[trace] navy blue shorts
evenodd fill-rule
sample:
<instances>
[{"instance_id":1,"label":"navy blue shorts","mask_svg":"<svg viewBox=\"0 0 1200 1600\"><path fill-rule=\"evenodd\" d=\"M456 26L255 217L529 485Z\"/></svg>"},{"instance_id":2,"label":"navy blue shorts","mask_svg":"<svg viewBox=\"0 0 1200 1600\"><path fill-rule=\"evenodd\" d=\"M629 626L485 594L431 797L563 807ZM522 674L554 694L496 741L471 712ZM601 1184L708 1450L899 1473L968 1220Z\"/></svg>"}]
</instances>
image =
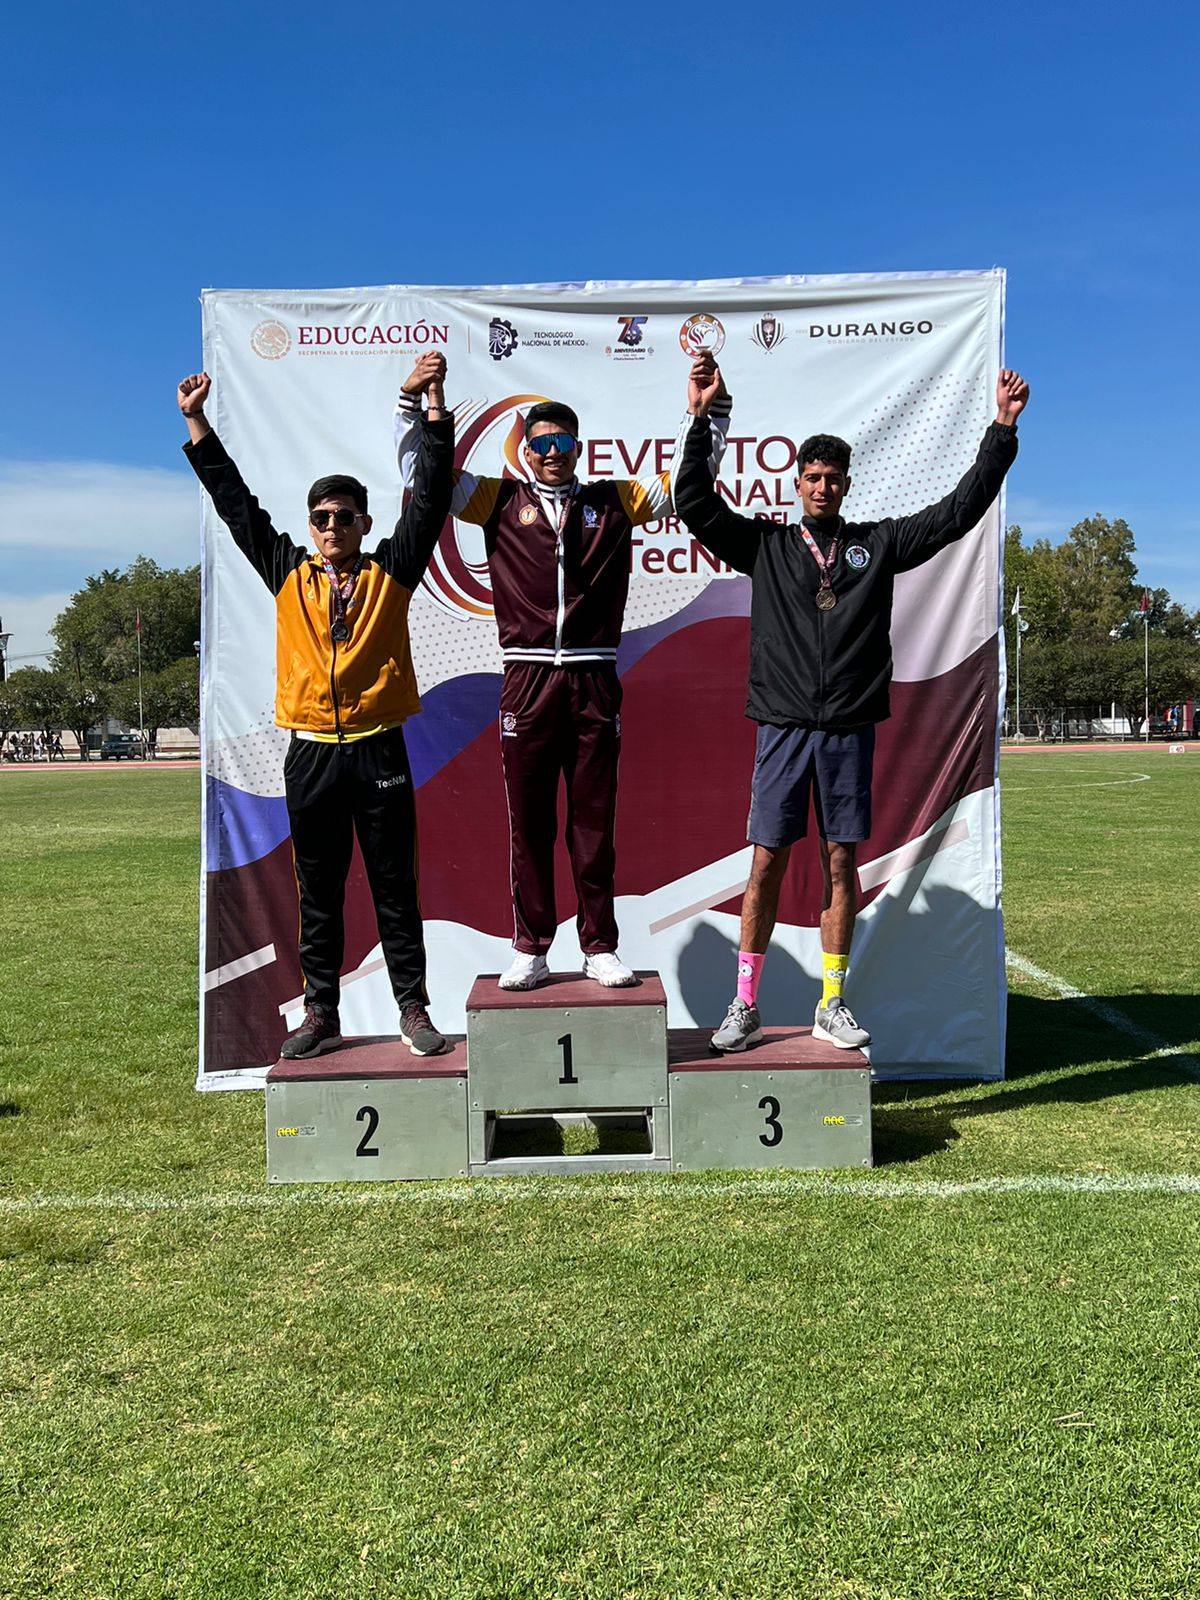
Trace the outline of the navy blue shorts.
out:
<instances>
[{"instance_id":1,"label":"navy blue shorts","mask_svg":"<svg viewBox=\"0 0 1200 1600\"><path fill-rule=\"evenodd\" d=\"M758 730L747 841L773 849L790 845L806 835L811 795L820 837L836 843L857 843L869 838L875 725L837 732L760 723Z\"/></svg>"}]
</instances>

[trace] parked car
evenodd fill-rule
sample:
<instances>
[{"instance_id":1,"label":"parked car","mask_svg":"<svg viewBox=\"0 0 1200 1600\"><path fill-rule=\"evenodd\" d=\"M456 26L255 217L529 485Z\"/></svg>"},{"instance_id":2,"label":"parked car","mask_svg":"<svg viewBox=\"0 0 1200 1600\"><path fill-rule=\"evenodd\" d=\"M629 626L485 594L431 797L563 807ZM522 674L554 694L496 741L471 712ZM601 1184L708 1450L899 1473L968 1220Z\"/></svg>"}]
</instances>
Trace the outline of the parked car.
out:
<instances>
[{"instance_id":1,"label":"parked car","mask_svg":"<svg viewBox=\"0 0 1200 1600\"><path fill-rule=\"evenodd\" d=\"M134 733L110 734L103 739L100 749L100 760L117 759L142 759L144 753L143 742L140 736Z\"/></svg>"}]
</instances>

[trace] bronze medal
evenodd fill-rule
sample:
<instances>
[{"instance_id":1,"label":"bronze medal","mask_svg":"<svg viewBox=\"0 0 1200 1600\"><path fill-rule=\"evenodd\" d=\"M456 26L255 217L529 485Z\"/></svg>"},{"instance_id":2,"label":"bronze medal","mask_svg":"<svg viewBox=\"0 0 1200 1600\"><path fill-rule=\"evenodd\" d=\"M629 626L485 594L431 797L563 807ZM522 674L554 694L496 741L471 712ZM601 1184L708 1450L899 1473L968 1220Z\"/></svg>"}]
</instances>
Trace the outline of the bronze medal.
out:
<instances>
[{"instance_id":1,"label":"bronze medal","mask_svg":"<svg viewBox=\"0 0 1200 1600\"><path fill-rule=\"evenodd\" d=\"M801 523L799 529L803 541L817 565L821 575L820 585L815 596L815 603L818 609L825 611L833 610L837 603L837 598L831 586L830 574L837 560L839 545L839 540L835 537L829 547L828 553L824 556L809 530Z\"/></svg>"}]
</instances>

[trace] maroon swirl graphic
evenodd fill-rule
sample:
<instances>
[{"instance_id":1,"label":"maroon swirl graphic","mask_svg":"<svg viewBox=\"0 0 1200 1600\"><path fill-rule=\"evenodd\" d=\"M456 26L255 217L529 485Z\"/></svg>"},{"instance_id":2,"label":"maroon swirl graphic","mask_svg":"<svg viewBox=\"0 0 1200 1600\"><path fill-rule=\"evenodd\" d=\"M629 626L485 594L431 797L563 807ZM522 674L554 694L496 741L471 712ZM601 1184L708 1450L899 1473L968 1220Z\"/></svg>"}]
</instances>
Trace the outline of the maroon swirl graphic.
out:
<instances>
[{"instance_id":1,"label":"maroon swirl graphic","mask_svg":"<svg viewBox=\"0 0 1200 1600\"><path fill-rule=\"evenodd\" d=\"M470 561L465 557L460 545L454 516L447 517L434 554L423 580L423 586L440 605L454 615L491 617L494 613L486 560ZM465 470L477 448L510 409L515 414L501 446L502 478L522 479L527 476L521 464L520 449L524 439L524 414L521 408L541 402L545 397L535 394L523 394L508 397L488 407L468 425L456 446L454 464L457 471Z\"/></svg>"}]
</instances>

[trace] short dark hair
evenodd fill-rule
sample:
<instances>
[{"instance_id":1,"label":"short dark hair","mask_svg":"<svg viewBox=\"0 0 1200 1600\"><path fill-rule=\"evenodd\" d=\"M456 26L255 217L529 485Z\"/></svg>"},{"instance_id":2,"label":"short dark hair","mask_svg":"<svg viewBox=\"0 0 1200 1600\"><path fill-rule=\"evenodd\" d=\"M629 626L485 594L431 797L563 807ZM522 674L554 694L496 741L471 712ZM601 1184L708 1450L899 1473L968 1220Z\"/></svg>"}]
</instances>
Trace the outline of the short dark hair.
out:
<instances>
[{"instance_id":1,"label":"short dark hair","mask_svg":"<svg viewBox=\"0 0 1200 1600\"><path fill-rule=\"evenodd\" d=\"M319 478L313 483L308 493L307 507L310 512L323 499L340 496L349 497L359 512L365 515L368 510L368 490L358 479L342 474L333 474Z\"/></svg>"},{"instance_id":2,"label":"short dark hair","mask_svg":"<svg viewBox=\"0 0 1200 1600\"><path fill-rule=\"evenodd\" d=\"M575 438L579 439L579 423L575 412L564 403L555 401L538 402L530 408L525 417L525 439L529 439L533 428L537 423L549 422L564 425Z\"/></svg>"},{"instance_id":3,"label":"short dark hair","mask_svg":"<svg viewBox=\"0 0 1200 1600\"><path fill-rule=\"evenodd\" d=\"M810 437L803 442L798 452L797 465L801 467L810 462L824 462L841 468L843 472L849 472L851 448L847 442L836 436L819 434Z\"/></svg>"}]
</instances>

